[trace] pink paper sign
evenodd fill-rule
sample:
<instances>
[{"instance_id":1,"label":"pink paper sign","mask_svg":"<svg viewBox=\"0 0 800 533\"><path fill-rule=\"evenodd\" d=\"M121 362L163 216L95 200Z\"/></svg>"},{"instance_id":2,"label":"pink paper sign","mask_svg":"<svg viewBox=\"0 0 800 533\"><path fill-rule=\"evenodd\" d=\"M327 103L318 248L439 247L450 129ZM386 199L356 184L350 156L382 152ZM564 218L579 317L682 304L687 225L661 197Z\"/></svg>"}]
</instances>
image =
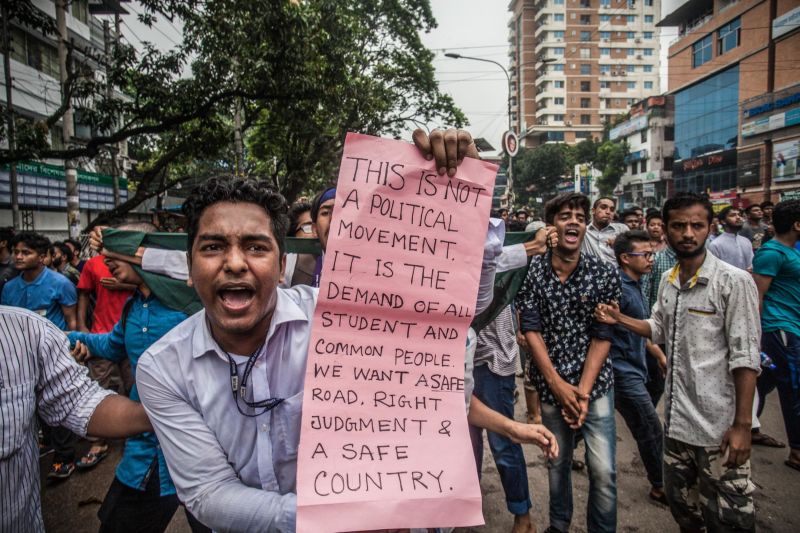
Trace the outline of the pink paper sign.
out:
<instances>
[{"instance_id":1,"label":"pink paper sign","mask_svg":"<svg viewBox=\"0 0 800 533\"><path fill-rule=\"evenodd\" d=\"M465 159L454 178L437 175L434 161L426 161L412 144L350 133L346 139L309 350L298 461L297 530L304 532L334 532L397 528L483 525L480 489L466 421L464 383L464 354L468 327L473 317L496 166L479 160Z\"/></svg>"}]
</instances>

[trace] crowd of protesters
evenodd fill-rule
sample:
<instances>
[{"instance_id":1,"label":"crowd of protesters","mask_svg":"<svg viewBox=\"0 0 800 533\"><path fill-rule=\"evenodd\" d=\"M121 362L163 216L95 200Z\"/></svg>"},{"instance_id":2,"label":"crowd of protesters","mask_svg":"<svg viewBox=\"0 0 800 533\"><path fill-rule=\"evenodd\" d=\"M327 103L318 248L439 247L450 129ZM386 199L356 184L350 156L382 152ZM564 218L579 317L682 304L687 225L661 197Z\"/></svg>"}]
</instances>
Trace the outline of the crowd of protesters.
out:
<instances>
[{"instance_id":1,"label":"crowd of protesters","mask_svg":"<svg viewBox=\"0 0 800 533\"><path fill-rule=\"evenodd\" d=\"M786 448L779 439L760 431L758 420L770 392L777 391L788 441L787 467L800 471L800 200L715 210L706 197L685 192L667 200L662 209L627 208L618 214L616 198L564 193L545 204L542 221L527 209L494 211L485 241L480 286L466 360L468 413L477 471L481 472L485 429L517 533L535 531L525 456L519 443L534 443L545 451L550 494L548 532L569 531L573 512L572 470L588 470L587 531L617 531L617 432L630 431L646 471L643 489L656 504L667 506L682 531L755 531L755 514L749 461L752 444ZM37 458L53 453L48 478L67 479L76 469L91 469L108 455L108 438L127 437L122 458L98 513L102 531L164 531L181 505L193 531L293 531L295 527L297 448L307 348L336 197L335 187L289 205L261 181L220 176L197 186L183 205L181 245L171 250L151 223L134 222L91 233L91 247L70 240L52 243L39 233L0 228L0 531L42 531ZM470 137L462 131L415 132L414 143L452 177L464 156L477 156ZM518 377L522 377L527 420L514 421ZM286 251L285 236L315 241L314 251ZM520 280L498 295L494 281L513 274ZM87 453L76 457L77 438L92 435ZM521 235L516 244L503 245L503 230ZM246 393L230 395L233 377ZM585 457L575 455L583 440ZM249 375L260 364L259 380ZM616 411L627 429L616 426Z\"/></svg>"}]
</instances>

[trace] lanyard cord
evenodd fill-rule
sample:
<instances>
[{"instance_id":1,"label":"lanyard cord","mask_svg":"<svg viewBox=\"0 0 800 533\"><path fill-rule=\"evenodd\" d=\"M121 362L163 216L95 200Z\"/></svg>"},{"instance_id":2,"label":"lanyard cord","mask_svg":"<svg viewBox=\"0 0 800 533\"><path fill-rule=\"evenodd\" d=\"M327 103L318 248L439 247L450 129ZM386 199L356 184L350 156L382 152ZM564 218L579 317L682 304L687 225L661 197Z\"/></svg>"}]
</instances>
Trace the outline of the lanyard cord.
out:
<instances>
[{"instance_id":1,"label":"lanyard cord","mask_svg":"<svg viewBox=\"0 0 800 533\"><path fill-rule=\"evenodd\" d=\"M257 417L273 409L283 402L285 398L269 398L258 401L250 401L246 400L247 384L248 380L260 353L265 347L265 343L252 354L248 357L242 378L240 383L237 365L230 354L220 347L227 357L229 362L230 370L230 380L232 392L237 409L242 415L250 417ZM240 400L247 406L254 409L261 409L261 411L251 414L244 411L240 405Z\"/></svg>"}]
</instances>

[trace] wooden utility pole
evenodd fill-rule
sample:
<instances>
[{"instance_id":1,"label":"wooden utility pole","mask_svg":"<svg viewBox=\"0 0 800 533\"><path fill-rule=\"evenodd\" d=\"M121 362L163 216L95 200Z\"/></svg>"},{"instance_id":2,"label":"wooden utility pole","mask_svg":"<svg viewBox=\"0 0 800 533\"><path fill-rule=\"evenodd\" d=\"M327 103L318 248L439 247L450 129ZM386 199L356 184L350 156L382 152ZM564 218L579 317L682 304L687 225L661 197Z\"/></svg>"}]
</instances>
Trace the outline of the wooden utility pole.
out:
<instances>
[{"instance_id":1,"label":"wooden utility pole","mask_svg":"<svg viewBox=\"0 0 800 533\"><path fill-rule=\"evenodd\" d=\"M64 160L66 189L68 231L71 238L78 239L80 232L80 211L76 164L73 159ZM68 54L67 47L69 38L66 21L66 11L69 0L56 0L56 19L58 35L58 56L62 98L66 93L66 85L69 75ZM66 148L70 148L74 134L73 113L71 102L67 102L67 108L62 117L62 125L63 141Z\"/></svg>"},{"instance_id":2,"label":"wooden utility pole","mask_svg":"<svg viewBox=\"0 0 800 533\"><path fill-rule=\"evenodd\" d=\"M9 23L9 15L8 4L2 1L3 56L6 93L6 106L8 141L8 146L9 154L13 156L16 148L15 129L15 123L12 99L12 81L10 57L11 51L11 43ZM20 220L18 180L16 163L12 160L9 165L9 177L11 185L11 197L12 219L13 227L17 230L21 229Z\"/></svg>"},{"instance_id":3,"label":"wooden utility pole","mask_svg":"<svg viewBox=\"0 0 800 533\"><path fill-rule=\"evenodd\" d=\"M110 68L111 60L111 50L112 42L110 24L108 20L103 20L104 44L104 48L106 64L106 97L109 101L113 96L113 88L109 80L108 72ZM110 169L112 178L114 203L115 207L120 205L119 175L117 162L118 144L109 145Z\"/></svg>"}]
</instances>

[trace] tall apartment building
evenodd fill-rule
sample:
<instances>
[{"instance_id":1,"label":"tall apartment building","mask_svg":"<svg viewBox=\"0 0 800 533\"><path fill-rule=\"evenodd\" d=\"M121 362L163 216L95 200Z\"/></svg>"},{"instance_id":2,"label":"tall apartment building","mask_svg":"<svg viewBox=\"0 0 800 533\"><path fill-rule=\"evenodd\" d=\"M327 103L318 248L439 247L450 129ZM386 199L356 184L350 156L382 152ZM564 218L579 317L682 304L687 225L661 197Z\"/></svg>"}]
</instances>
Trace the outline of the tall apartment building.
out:
<instances>
[{"instance_id":1,"label":"tall apartment building","mask_svg":"<svg viewBox=\"0 0 800 533\"><path fill-rule=\"evenodd\" d=\"M796 0L683 0L660 22L660 26L679 26L679 37L669 47L669 91L675 97L675 155L673 182L675 191L708 192L727 197L738 197L741 204L800 196L800 172L798 168L798 151L800 147L800 6Z\"/></svg>"},{"instance_id":2,"label":"tall apartment building","mask_svg":"<svg viewBox=\"0 0 800 533\"><path fill-rule=\"evenodd\" d=\"M19 120L40 121L53 114L60 104L61 93L57 43L55 35L45 35L10 18L9 23L9 37L11 46L10 63L13 108ZM66 186L62 161L24 161L17 165L19 200L23 229L32 229L53 235L62 235L67 231L66 204ZM80 60L85 61L84 51L99 57L104 53L105 41L103 22L97 15L127 14L121 3L130 0L73 0L67 5L66 22L69 37ZM79 163L78 180L82 224L86 224L94 213L114 207L113 178L94 160L81 159ZM0 226L11 225L11 187L8 165L0 168ZM75 112L73 143L85 142L93 133L90 126L81 120L80 114ZM58 149L64 148L61 120L49 130L51 146ZM55 19L56 9L54 0L33 0L33 5L46 15ZM127 145L124 141L118 144L117 165L122 171L129 170L130 163L127 157ZM0 105L6 106L5 72L0 62ZM95 59L85 62L93 75L104 75L102 67ZM120 178L120 201L127 200L127 180Z\"/></svg>"},{"instance_id":3,"label":"tall apartment building","mask_svg":"<svg viewBox=\"0 0 800 533\"><path fill-rule=\"evenodd\" d=\"M575 143L590 137L600 138L606 121L612 116L623 113L633 104L648 96L660 94L659 71L659 31L656 26L661 14L660 0L512 0L508 8L514 14L509 22L512 102L512 117L516 130L521 132L526 146L535 146L550 142Z\"/></svg>"}]
</instances>

